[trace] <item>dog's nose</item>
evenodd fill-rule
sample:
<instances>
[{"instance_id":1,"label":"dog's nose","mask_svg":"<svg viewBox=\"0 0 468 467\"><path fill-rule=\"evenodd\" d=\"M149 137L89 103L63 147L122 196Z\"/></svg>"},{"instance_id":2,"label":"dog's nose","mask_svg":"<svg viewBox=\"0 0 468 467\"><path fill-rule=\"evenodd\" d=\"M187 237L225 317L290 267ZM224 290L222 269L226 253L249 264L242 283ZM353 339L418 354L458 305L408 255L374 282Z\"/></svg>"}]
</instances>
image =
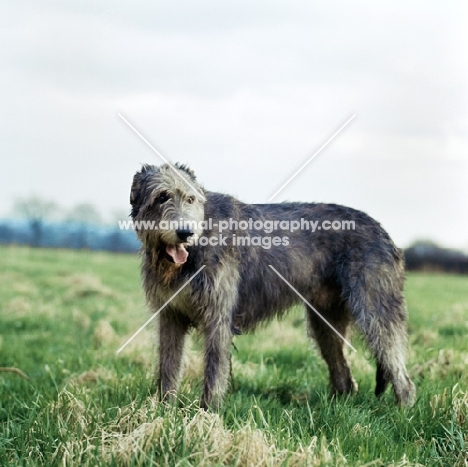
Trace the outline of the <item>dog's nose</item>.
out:
<instances>
[{"instance_id":1,"label":"dog's nose","mask_svg":"<svg viewBox=\"0 0 468 467\"><path fill-rule=\"evenodd\" d=\"M179 239L183 242L187 241L187 239L193 235L194 235L194 232L190 229L179 229L175 231Z\"/></svg>"}]
</instances>

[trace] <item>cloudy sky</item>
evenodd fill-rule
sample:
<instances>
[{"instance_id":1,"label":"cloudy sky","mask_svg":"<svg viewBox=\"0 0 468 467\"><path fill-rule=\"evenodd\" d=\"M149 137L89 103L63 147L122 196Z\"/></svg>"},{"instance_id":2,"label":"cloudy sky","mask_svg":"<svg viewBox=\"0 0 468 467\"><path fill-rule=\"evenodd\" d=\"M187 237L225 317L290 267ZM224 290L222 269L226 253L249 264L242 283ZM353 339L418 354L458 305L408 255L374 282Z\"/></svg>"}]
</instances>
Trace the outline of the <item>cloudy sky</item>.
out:
<instances>
[{"instance_id":1,"label":"cloudy sky","mask_svg":"<svg viewBox=\"0 0 468 467\"><path fill-rule=\"evenodd\" d=\"M227 2L200 0L119 2L115 0L44 1L8 0L0 4L0 142L0 217L10 216L13 199L35 194L54 200L66 208L80 202L93 202L110 220L116 211L128 211L129 190L133 174L143 162L159 164L161 160L117 117L120 111L168 160L189 163L205 187L235 195L247 202L265 202L354 113L357 117L274 200L335 202L364 210L382 223L401 247L418 238L430 238L447 246L468 249L468 14L466 1L331 2L327 1L245 1Z\"/></svg>"}]
</instances>

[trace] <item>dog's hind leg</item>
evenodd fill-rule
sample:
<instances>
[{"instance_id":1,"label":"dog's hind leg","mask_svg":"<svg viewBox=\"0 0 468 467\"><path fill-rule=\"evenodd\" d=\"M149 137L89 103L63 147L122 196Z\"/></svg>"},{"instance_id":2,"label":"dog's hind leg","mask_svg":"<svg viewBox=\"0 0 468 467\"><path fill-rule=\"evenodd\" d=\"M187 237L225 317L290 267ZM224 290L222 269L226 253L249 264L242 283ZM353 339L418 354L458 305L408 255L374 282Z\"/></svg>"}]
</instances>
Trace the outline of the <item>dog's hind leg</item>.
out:
<instances>
[{"instance_id":1,"label":"dog's hind leg","mask_svg":"<svg viewBox=\"0 0 468 467\"><path fill-rule=\"evenodd\" d=\"M159 362L158 381L157 383L159 392L162 399L173 399L179 382L181 370L181 364L183 355L185 340L191 322L184 316L169 307L168 307L161 312L159 319Z\"/></svg>"},{"instance_id":2,"label":"dog's hind leg","mask_svg":"<svg viewBox=\"0 0 468 467\"><path fill-rule=\"evenodd\" d=\"M309 335L315 339L319 348L321 354L328 366L332 393L337 394L349 393L357 391L357 384L353 378L347 361L344 352L344 340L312 310L307 307L307 319ZM349 316L346 310L338 307L331 313L329 312L322 315L342 336L346 337L346 332L349 322Z\"/></svg>"},{"instance_id":3,"label":"dog's hind leg","mask_svg":"<svg viewBox=\"0 0 468 467\"><path fill-rule=\"evenodd\" d=\"M383 394L388 386L390 379L384 365L377 361L376 378L376 382L375 395L378 397Z\"/></svg>"}]
</instances>

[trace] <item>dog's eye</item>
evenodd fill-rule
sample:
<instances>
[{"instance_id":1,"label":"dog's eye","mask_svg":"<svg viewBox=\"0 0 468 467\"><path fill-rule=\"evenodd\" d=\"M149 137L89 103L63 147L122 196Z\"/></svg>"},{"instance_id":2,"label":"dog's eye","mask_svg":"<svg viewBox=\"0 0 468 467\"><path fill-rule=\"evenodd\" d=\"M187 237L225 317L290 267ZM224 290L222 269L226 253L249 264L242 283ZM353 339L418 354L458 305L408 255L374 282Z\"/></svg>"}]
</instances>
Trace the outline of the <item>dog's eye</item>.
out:
<instances>
[{"instance_id":1,"label":"dog's eye","mask_svg":"<svg viewBox=\"0 0 468 467\"><path fill-rule=\"evenodd\" d=\"M164 203L169 200L169 194L166 192L161 192L158 197L157 197L155 201L160 204Z\"/></svg>"},{"instance_id":2,"label":"dog's eye","mask_svg":"<svg viewBox=\"0 0 468 467\"><path fill-rule=\"evenodd\" d=\"M188 197L187 201L189 204L193 204L195 200L195 197L193 196L189 196L191 197Z\"/></svg>"}]
</instances>

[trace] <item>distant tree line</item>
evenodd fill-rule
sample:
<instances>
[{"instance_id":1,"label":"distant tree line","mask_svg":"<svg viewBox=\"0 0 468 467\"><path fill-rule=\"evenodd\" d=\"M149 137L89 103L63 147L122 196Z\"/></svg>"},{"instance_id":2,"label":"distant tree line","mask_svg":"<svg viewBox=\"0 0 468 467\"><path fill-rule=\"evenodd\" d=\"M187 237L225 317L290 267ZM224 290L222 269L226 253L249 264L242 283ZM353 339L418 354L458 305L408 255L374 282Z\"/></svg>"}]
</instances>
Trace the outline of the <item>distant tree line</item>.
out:
<instances>
[{"instance_id":1,"label":"distant tree line","mask_svg":"<svg viewBox=\"0 0 468 467\"><path fill-rule=\"evenodd\" d=\"M435 271L468 274L468 255L460 251L439 246L433 242L420 240L414 243L408 248L404 250L406 265L407 270L416 270Z\"/></svg>"},{"instance_id":2,"label":"distant tree line","mask_svg":"<svg viewBox=\"0 0 468 467\"><path fill-rule=\"evenodd\" d=\"M140 244L133 230L120 230L117 221L128 219L128 214L123 212L114 213L112 222L104 225L101 215L91 203L82 203L65 212L55 203L35 196L16 200L13 207L13 218L0 220L0 243L29 245L35 247L53 247L79 249L106 250L117 252L136 252L139 248ZM431 241L419 240L404 250L406 265L407 270L426 270L468 274L468 255L460 251L441 247Z\"/></svg>"},{"instance_id":3,"label":"distant tree line","mask_svg":"<svg viewBox=\"0 0 468 467\"><path fill-rule=\"evenodd\" d=\"M139 248L139 242L133 230L120 230L116 220L124 220L128 217L126 213L114 213L110 222L104 224L101 216L97 209L91 203L81 203L68 210L63 210L55 203L35 196L19 199L14 202L12 216L11 218L0 220L0 243L29 245L33 247L52 247L81 249L104 250L119 252L136 252Z\"/></svg>"}]
</instances>

